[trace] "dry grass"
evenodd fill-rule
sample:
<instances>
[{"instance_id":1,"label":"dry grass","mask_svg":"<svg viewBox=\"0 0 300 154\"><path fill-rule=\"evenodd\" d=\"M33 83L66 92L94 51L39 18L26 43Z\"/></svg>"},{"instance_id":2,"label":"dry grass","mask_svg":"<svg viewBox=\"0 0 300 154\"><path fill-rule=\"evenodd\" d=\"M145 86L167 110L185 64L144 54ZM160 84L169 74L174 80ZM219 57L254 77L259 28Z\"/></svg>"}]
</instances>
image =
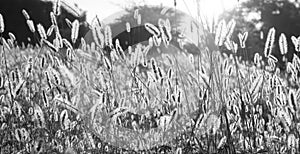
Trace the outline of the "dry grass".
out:
<instances>
[{"instance_id":1,"label":"dry grass","mask_svg":"<svg viewBox=\"0 0 300 154\"><path fill-rule=\"evenodd\" d=\"M72 44L60 36L54 16L52 19L53 25L46 31L53 31L56 37L53 42L45 41L45 30L38 25L41 36L32 28L33 21L27 20L40 45L36 47L29 46L24 48L15 45L13 37L7 39L1 38L3 44L1 48L0 109L0 145L1 153L48 153L52 152L63 153L131 153L135 151L150 153L166 152L171 153L273 153L280 151L284 153L292 153L299 152L299 104L300 90L287 87L287 80L291 78L281 78L282 74L291 74L292 83L299 83L298 73L300 64L299 58L295 55L293 62L289 63L288 72L279 72L274 66L276 59L271 52L272 40L275 30L271 29L270 36L266 44L265 55L269 62L264 65L257 54L254 65L247 66L240 62L236 56L237 48L245 48L246 34L240 34L240 44L230 41L233 22L227 25L223 20L218 27L216 34L206 33L204 42L207 48L196 55L192 55L182 52L171 55L162 55L156 59L146 60L145 46L139 45L131 53L126 56L120 47L111 52L109 57L105 57L105 51L102 45L112 45L110 27L93 27L96 44L86 44L83 39L81 48L73 49ZM221 55L218 44L223 47L225 42L234 55ZM72 23L72 37L73 43L77 40L78 26L78 20ZM145 65L149 67L144 71L139 71L139 64ZM67 49L63 58L60 53L63 47Z\"/></svg>"}]
</instances>

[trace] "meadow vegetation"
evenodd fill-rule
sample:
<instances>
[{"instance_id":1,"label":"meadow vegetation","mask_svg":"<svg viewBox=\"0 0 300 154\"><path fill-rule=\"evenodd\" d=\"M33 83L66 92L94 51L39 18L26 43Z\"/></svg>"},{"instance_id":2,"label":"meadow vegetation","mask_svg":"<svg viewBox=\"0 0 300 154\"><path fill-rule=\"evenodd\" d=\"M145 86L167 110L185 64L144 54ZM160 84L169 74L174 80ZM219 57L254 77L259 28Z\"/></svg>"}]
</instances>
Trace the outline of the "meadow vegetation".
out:
<instances>
[{"instance_id":1,"label":"meadow vegetation","mask_svg":"<svg viewBox=\"0 0 300 154\"><path fill-rule=\"evenodd\" d=\"M92 27L94 42L89 45L83 38L78 38L79 24L77 20L68 22L71 32L71 42L61 37L54 13L50 13L52 25L46 29L41 25L36 25L24 9L24 14L29 28L40 44L33 46L17 46L14 34L10 33L9 38L1 38L0 52L1 56L0 74L0 153L178 153L299 153L300 107L300 90L291 85L299 84L298 72L300 68L300 59L296 54L291 62L286 62L287 70L279 70L276 66L277 58L271 55L274 43L279 43L282 56L287 54L287 39L283 33L278 41L274 39L276 31L274 27L270 29L262 54L255 54L253 61L248 63L241 61L237 55L238 49L244 49L248 33L238 34L239 42L233 42L231 38L236 22L232 20L226 23L223 19L212 33L205 29L203 44L205 48L199 50L199 54L191 54L180 50L173 54L163 54L155 58L147 57L148 50L157 46L170 46L169 42L172 38L170 25L167 20L160 19L157 26L151 24L147 25L149 32L154 34L147 45L137 45L125 51L120 46L118 41L112 42L110 27L101 25L96 22ZM0 15L0 34L5 30L5 22ZM299 52L299 38L292 37L295 47ZM78 39L82 42L80 48L74 48L74 44ZM222 54L222 48L232 51L231 54ZM114 46L111 51L104 50L106 46ZM56 37L52 42L46 39L51 36ZM140 69L141 64L149 69ZM131 25L126 25L129 32Z\"/></svg>"}]
</instances>

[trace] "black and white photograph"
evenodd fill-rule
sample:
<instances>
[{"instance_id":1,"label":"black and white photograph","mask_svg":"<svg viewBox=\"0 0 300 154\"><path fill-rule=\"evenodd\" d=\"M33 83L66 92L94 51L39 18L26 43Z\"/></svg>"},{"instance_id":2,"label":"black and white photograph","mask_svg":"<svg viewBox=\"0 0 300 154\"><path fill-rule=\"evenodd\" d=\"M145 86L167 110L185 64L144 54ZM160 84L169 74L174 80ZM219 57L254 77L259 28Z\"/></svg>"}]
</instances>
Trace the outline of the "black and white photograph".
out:
<instances>
[{"instance_id":1,"label":"black and white photograph","mask_svg":"<svg viewBox=\"0 0 300 154\"><path fill-rule=\"evenodd\" d=\"M296 0L0 0L0 154L300 154L300 1Z\"/></svg>"}]
</instances>

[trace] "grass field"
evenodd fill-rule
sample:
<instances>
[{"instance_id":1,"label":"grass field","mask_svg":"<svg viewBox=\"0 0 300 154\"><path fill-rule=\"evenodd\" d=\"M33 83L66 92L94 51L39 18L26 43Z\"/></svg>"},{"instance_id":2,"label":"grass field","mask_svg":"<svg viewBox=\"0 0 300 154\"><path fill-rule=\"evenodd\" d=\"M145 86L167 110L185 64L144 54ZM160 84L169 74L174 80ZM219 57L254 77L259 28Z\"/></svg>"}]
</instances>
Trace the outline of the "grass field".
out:
<instances>
[{"instance_id":1,"label":"grass field","mask_svg":"<svg viewBox=\"0 0 300 154\"><path fill-rule=\"evenodd\" d=\"M53 26L45 30L41 25L35 30L31 20L27 20L29 27L39 41L39 45L23 47L16 45L15 37L11 33L9 38L1 38L2 45L0 47L1 58L0 93L0 153L178 153L299 153L299 146L300 90L291 85L299 84L298 72L300 68L300 58L295 54L292 62L287 62L287 70L276 69L277 58L271 55L274 42L275 29L270 29L264 53L256 55L254 60L246 65L236 55L237 49L244 49L248 33L239 34L240 42L231 42L231 31L234 27L234 20L229 23L220 22L215 33L205 33L206 38L203 42L206 48L194 55L181 51L174 54L162 54L155 58L147 57L147 50L157 45L157 39L147 45L138 45L130 50L123 51L117 43L113 42L108 27L95 26L93 36L96 41L91 44L87 44L84 39L78 38L78 21L71 22L72 42L68 41L60 36L54 17L51 18ZM225 46L232 51L231 55L222 54L220 49ZM114 43L115 49L107 54L104 48ZM72 47L77 39L81 40L81 47L76 49ZM282 54L286 54L284 38L281 38ZM0 23L0 32L4 32L5 24L2 19ZM168 40L161 36L161 46L168 44ZM51 34L55 36L54 41L46 41ZM145 65L149 69L140 69L140 65ZM261 61L264 57L268 61Z\"/></svg>"}]
</instances>

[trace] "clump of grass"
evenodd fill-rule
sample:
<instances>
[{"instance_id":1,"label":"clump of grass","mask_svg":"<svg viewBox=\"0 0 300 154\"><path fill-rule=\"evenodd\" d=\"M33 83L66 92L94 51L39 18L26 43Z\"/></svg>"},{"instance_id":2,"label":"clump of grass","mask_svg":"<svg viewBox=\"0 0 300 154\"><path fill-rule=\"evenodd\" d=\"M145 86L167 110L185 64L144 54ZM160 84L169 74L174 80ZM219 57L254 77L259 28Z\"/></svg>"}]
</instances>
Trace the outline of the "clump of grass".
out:
<instances>
[{"instance_id":1,"label":"clump of grass","mask_svg":"<svg viewBox=\"0 0 300 154\"><path fill-rule=\"evenodd\" d=\"M277 59L272 54L271 50L274 43L275 28L270 29L264 53L267 63L263 64L261 56L257 54L252 65L246 66L237 58L237 48L244 48L248 33L239 34L240 42L232 42L231 37L235 24L233 20L228 23L221 21L215 30L204 30L204 44L206 48L193 55L182 51L174 54L166 54L147 60L147 53L151 47L162 45L170 46L171 30L168 20L159 19L159 27L148 23L144 26L154 35L148 45L139 44L125 52L117 42L112 42L111 29L107 27L102 27L98 24L92 27L94 42L90 44L81 39L82 46L76 50L73 46L78 37L78 21L66 21L72 29L72 43L61 37L57 25L54 12L50 14L52 24L47 30L41 25L37 25L38 31L34 30L35 24L24 10L23 12L29 25L40 45L36 47L29 46L24 48L15 45L13 33L9 39L2 38L1 53L4 60L1 65L0 86L0 137L1 153L10 153L14 152L35 153L65 152L74 153L94 152L103 153L164 152L175 153L260 153L264 152L273 153L277 151L295 153L299 151L299 90L287 86L287 80L298 85L299 57L295 54L292 62L287 63L287 72L280 72L275 66ZM220 51L223 46L232 51L232 55L223 55ZM285 45L285 39L282 35L280 42L283 54L286 54ZM0 14L0 33L4 32L4 21ZM47 36L55 34L55 39L51 41L47 40ZM140 24L141 18L136 10L135 16ZM282 74L291 75L292 79L282 78ZM106 46L112 47L110 53L105 50ZM130 31L130 26L126 23L126 30ZM142 70L141 65L148 69ZM213 34L208 31L217 32ZM66 52L62 52L64 47Z\"/></svg>"}]
</instances>

